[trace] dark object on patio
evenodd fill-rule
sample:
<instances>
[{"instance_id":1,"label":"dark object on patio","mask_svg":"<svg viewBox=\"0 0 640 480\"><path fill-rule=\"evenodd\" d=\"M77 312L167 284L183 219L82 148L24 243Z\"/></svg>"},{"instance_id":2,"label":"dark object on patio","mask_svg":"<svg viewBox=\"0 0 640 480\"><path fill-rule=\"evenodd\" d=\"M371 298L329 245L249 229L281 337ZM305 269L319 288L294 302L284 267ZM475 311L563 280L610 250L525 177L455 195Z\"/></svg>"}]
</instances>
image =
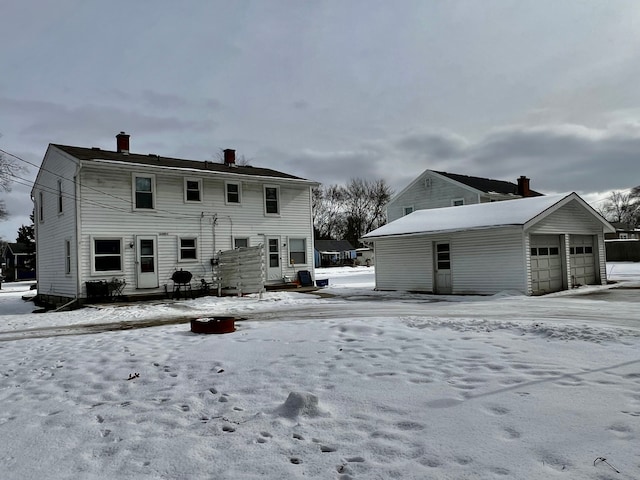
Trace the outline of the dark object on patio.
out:
<instances>
[{"instance_id":1,"label":"dark object on patio","mask_svg":"<svg viewBox=\"0 0 640 480\"><path fill-rule=\"evenodd\" d=\"M193 298L193 294L191 286L192 273L188 271L181 270L173 272L171 279L174 283L173 292L172 298L181 298L181 293L186 298L187 294Z\"/></svg>"},{"instance_id":2,"label":"dark object on patio","mask_svg":"<svg viewBox=\"0 0 640 480\"><path fill-rule=\"evenodd\" d=\"M235 331L235 317L221 317L213 317L194 319L190 321L192 333L218 334L229 333Z\"/></svg>"},{"instance_id":3,"label":"dark object on patio","mask_svg":"<svg viewBox=\"0 0 640 480\"><path fill-rule=\"evenodd\" d=\"M107 282L103 280L99 280L95 281L87 281L86 286L87 298L92 299L106 299L109 294L109 288Z\"/></svg>"},{"instance_id":4,"label":"dark object on patio","mask_svg":"<svg viewBox=\"0 0 640 480\"><path fill-rule=\"evenodd\" d=\"M298 272L298 279L301 287L313 286L313 281L310 272L307 270L302 270Z\"/></svg>"},{"instance_id":5,"label":"dark object on patio","mask_svg":"<svg viewBox=\"0 0 640 480\"><path fill-rule=\"evenodd\" d=\"M327 287L329 283L329 279L318 279L320 280L316 280L316 286L319 287Z\"/></svg>"}]
</instances>

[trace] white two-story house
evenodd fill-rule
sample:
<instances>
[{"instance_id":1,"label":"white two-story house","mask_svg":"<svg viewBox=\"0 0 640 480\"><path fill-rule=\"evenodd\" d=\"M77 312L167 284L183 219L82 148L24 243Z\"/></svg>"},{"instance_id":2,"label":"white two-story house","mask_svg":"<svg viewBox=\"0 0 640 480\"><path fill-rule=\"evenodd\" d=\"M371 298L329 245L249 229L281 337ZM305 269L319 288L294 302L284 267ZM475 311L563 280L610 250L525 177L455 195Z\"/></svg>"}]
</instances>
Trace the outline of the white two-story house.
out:
<instances>
[{"instance_id":1,"label":"white two-story house","mask_svg":"<svg viewBox=\"0 0 640 480\"><path fill-rule=\"evenodd\" d=\"M530 180L524 176L518 177L517 184L511 182L431 170L427 169L423 172L406 187L391 199L387 206L387 221L391 222L415 211L419 210L493 202L542 195L530 188Z\"/></svg>"},{"instance_id":2,"label":"white two-story house","mask_svg":"<svg viewBox=\"0 0 640 480\"><path fill-rule=\"evenodd\" d=\"M126 297L162 295L171 287L171 277L178 269L192 272L194 280L210 280L218 252L239 247L263 246L266 283L276 283L302 269L313 272L314 257L311 191L318 183L270 169L237 165L234 150L224 150L224 162L196 161L133 153L129 152L129 136L122 131L117 137L117 151L50 144L45 155L32 191L35 213L38 294L44 304L59 305L76 300L80 303L87 297L87 282L116 279L126 282L123 293Z\"/></svg>"}]
</instances>

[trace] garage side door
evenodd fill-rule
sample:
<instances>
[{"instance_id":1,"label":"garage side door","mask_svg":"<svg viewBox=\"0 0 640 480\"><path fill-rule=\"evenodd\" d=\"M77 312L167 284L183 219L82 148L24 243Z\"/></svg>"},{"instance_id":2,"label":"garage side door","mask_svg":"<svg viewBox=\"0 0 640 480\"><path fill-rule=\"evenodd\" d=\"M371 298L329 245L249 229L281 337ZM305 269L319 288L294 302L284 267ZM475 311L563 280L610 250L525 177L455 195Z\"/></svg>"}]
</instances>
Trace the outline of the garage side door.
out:
<instances>
[{"instance_id":1,"label":"garage side door","mask_svg":"<svg viewBox=\"0 0 640 480\"><path fill-rule=\"evenodd\" d=\"M596 284L596 270L595 265L594 242L593 236L583 235L571 235L570 240L570 258L572 282L574 286Z\"/></svg>"},{"instance_id":2,"label":"garage side door","mask_svg":"<svg viewBox=\"0 0 640 480\"><path fill-rule=\"evenodd\" d=\"M560 253L560 240L559 236L551 235L532 235L530 239L531 278L533 295L537 295L563 290L562 259Z\"/></svg>"}]
</instances>

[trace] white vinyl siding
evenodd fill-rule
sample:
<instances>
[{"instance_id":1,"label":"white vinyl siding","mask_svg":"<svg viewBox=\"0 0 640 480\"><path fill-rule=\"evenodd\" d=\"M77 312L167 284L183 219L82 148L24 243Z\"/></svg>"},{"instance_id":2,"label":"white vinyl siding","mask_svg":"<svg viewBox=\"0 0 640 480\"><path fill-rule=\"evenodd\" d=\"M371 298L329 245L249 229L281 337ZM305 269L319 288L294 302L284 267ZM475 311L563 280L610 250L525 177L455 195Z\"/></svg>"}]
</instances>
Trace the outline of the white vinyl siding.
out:
<instances>
[{"instance_id":1,"label":"white vinyl siding","mask_svg":"<svg viewBox=\"0 0 640 480\"><path fill-rule=\"evenodd\" d=\"M452 293L457 294L494 294L501 291L510 290L526 292L526 270L524 260L523 234L521 228L502 228L463 232L454 236L451 242L451 263L453 288Z\"/></svg>"},{"instance_id":2,"label":"white vinyl siding","mask_svg":"<svg viewBox=\"0 0 640 480\"><path fill-rule=\"evenodd\" d=\"M458 199L463 201L465 205L479 203L479 197L477 192L472 189L463 186L439 175L435 175L430 172L426 172L421 175L404 190L396 196L392 198L387 206L387 211L388 223L405 215L404 211L404 207L409 206L413 206L414 210L418 210L434 208L451 207L453 199Z\"/></svg>"},{"instance_id":3,"label":"white vinyl siding","mask_svg":"<svg viewBox=\"0 0 640 480\"><path fill-rule=\"evenodd\" d=\"M114 235L114 229L124 237L124 276L127 282L127 289L133 289L137 282L134 274L135 262L135 248L128 248L136 236L157 235L159 285L157 292L163 291L164 284L171 285L171 273L182 268L191 271L195 282L202 278L211 279L211 260L219 250L235 249L235 238L247 239L249 245L265 244L265 236L284 235L295 238L307 238L306 259L313 258L311 208L311 190L308 185L291 183L279 185L280 216L264 216L264 183L259 179L242 181L242 208L224 203L226 178L216 175L202 176L203 203L184 202L184 177L178 172L162 172L156 174L156 210L151 216L131 211L131 191L125 179L132 177L118 164L118 169L101 165L90 165L83 169L81 185L83 200L81 204L84 234L81 240L81 269L84 281L103 277L91 274L88 247L88 231L96 235ZM187 267L179 259L179 238L197 238L198 260ZM281 241L279 250L284 275L295 277L295 270L288 263L288 245Z\"/></svg>"},{"instance_id":4,"label":"white vinyl siding","mask_svg":"<svg viewBox=\"0 0 640 480\"><path fill-rule=\"evenodd\" d=\"M433 266L431 241L425 237L406 237L394 239L383 239L375 242L376 267L375 275L376 281L376 289L383 290L395 290L433 292Z\"/></svg>"}]
</instances>

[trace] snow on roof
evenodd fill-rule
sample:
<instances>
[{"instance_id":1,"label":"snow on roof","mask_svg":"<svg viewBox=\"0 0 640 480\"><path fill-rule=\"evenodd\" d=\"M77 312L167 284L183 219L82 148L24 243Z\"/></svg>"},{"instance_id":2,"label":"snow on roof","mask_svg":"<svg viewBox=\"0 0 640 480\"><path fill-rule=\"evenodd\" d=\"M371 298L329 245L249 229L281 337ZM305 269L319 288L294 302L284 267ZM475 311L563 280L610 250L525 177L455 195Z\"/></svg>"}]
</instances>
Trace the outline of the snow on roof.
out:
<instances>
[{"instance_id":1,"label":"snow on roof","mask_svg":"<svg viewBox=\"0 0 640 480\"><path fill-rule=\"evenodd\" d=\"M527 222L570 195L574 195L579 198L576 193L570 194L560 194L469 205L434 209L418 210L381 227L363 236L364 239L400 235L455 231L513 225L523 225Z\"/></svg>"}]
</instances>

